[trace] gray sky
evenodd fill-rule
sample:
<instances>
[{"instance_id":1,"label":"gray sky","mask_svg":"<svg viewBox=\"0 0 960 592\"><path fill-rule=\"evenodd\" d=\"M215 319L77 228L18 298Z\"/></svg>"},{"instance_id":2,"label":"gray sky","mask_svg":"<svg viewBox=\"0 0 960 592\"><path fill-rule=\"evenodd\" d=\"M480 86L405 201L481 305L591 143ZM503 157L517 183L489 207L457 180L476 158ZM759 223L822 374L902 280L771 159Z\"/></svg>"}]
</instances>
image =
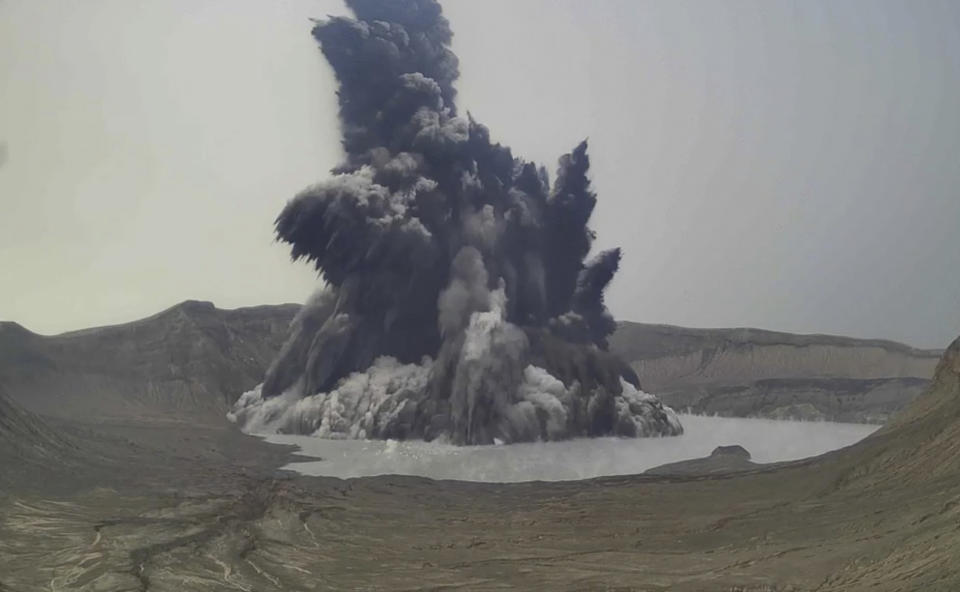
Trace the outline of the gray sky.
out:
<instances>
[{"instance_id":1,"label":"gray sky","mask_svg":"<svg viewBox=\"0 0 960 592\"><path fill-rule=\"evenodd\" d=\"M607 297L617 318L698 326L743 326L892 338L920 346L944 347L960 329L960 2L805 1L649 2L634 0L445 0L462 69L459 103L520 155L553 166L558 155L589 136L598 204L593 220L600 248L623 246L623 266ZM188 298L212 300L222 307L303 300L317 283L310 268L289 263L286 248L272 242L272 221L289 197L324 176L339 158L333 78L309 34L309 17L346 13L339 1L182 0L154 2L119 0L0 0L0 145L6 145L6 163L0 163L0 317L46 333L136 319Z\"/></svg>"}]
</instances>

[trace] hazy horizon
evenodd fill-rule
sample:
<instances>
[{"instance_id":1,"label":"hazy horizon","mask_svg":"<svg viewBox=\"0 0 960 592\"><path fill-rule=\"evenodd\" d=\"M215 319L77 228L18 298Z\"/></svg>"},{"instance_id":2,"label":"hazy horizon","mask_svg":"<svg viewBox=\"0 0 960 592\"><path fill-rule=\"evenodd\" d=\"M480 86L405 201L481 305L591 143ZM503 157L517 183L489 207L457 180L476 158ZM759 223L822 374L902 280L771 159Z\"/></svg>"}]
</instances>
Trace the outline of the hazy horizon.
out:
<instances>
[{"instance_id":1,"label":"hazy horizon","mask_svg":"<svg viewBox=\"0 0 960 592\"><path fill-rule=\"evenodd\" d=\"M590 6L575 1L443 1L461 63L458 104L490 127L493 137L554 172L556 157L589 136L593 183L600 200L592 222L599 248L624 247L624 261L607 297L611 310L621 320L703 327L748 327L890 339L921 347L944 348L960 331L960 194L960 113L960 6L949 2L821 2L663 3L610 0ZM289 197L325 176L340 158L334 79L309 33L309 17L347 13L339 1L289 0L273 4L216 0L135 5L121 0L52 3L0 0L0 275L0 317L47 334L143 318L186 299L209 300L224 308L305 300L318 281L310 267L289 262L287 247L273 243L272 222Z\"/></svg>"}]
</instances>

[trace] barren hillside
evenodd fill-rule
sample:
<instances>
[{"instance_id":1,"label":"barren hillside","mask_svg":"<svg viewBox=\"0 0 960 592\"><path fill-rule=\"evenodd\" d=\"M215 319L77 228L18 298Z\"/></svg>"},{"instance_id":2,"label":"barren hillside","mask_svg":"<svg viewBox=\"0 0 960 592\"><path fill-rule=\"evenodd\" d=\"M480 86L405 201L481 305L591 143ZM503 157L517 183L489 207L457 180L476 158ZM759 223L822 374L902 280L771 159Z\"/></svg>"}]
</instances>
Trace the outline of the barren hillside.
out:
<instances>
[{"instance_id":1,"label":"barren hillside","mask_svg":"<svg viewBox=\"0 0 960 592\"><path fill-rule=\"evenodd\" d=\"M262 380L267 366L279 350L298 305L272 305L229 310L217 309L209 302L187 301L150 317L129 323L50 336L37 335L15 323L0 322L0 381L22 407L41 414L98 421L131 417L202 422L221 417L236 397ZM655 392L676 409L723 415L884 422L925 388L940 353L886 341L815 335L797 335L752 329L700 329L622 322L611 340L611 349L625 358L636 370L646 391Z\"/></svg>"},{"instance_id":2,"label":"barren hillside","mask_svg":"<svg viewBox=\"0 0 960 592\"><path fill-rule=\"evenodd\" d=\"M213 418L222 419L229 405L243 392L256 385L285 338L288 324L299 307L295 305L264 306L227 310L216 309L210 302L187 301L150 317L134 322L49 336L36 335L16 323L0 323L0 382L18 404L33 412L74 419L103 420L132 417L205 422Z\"/></svg>"},{"instance_id":3,"label":"barren hillside","mask_svg":"<svg viewBox=\"0 0 960 592\"><path fill-rule=\"evenodd\" d=\"M611 349L625 358L637 372L645 389L659 395L668 405L697 412L722 415L883 422L919 394L927 385L941 352L937 350L920 350L896 342L823 335L800 335L754 329L695 329L672 326L621 322L611 341Z\"/></svg>"},{"instance_id":4,"label":"barren hillside","mask_svg":"<svg viewBox=\"0 0 960 592\"><path fill-rule=\"evenodd\" d=\"M931 387L891 424L855 446L814 459L730 475L636 476L561 483L481 484L387 476L346 481L304 477L269 479L239 469L229 457L217 465L141 451L129 460L152 486L131 483L129 464L123 464L98 487L64 498L27 493L0 498L0 588L15 590L252 590L275 591L325 589L413 590L632 590L790 592L953 592L960 588L960 361L960 339L946 351Z\"/></svg>"}]
</instances>

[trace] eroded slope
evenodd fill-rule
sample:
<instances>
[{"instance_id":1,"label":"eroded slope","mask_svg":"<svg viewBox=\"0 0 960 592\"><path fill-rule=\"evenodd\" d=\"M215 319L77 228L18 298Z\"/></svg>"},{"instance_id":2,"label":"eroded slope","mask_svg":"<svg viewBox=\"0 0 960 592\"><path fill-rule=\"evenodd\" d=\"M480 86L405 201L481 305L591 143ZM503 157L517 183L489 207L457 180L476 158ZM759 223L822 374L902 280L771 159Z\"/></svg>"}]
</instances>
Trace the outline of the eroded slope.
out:
<instances>
[{"instance_id":1,"label":"eroded slope","mask_svg":"<svg viewBox=\"0 0 960 592\"><path fill-rule=\"evenodd\" d=\"M283 340L290 320L298 309L297 305L266 306L229 310L216 309L210 302L187 301L144 320L51 336L36 335L11 322L0 325L0 382L20 405L37 413L73 419L100 420L143 418L204 422L222 419L230 404L243 392L258 383Z\"/></svg>"},{"instance_id":2,"label":"eroded slope","mask_svg":"<svg viewBox=\"0 0 960 592\"><path fill-rule=\"evenodd\" d=\"M896 342L823 335L800 335L754 329L701 329L622 322L611 340L611 348L627 360L641 378L644 388L661 396L665 403L679 409L708 414L883 423L905 406L926 388L941 352L913 348Z\"/></svg>"}]
</instances>

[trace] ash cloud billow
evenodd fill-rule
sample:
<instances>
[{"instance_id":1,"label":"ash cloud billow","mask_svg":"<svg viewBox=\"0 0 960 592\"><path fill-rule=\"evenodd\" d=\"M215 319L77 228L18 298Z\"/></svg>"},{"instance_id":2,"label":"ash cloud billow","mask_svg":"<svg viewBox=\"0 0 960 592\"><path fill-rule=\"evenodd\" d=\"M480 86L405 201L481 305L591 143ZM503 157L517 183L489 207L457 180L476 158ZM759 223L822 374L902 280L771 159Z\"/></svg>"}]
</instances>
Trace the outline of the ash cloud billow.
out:
<instances>
[{"instance_id":1,"label":"ash cloud billow","mask_svg":"<svg viewBox=\"0 0 960 592\"><path fill-rule=\"evenodd\" d=\"M552 186L545 169L514 156L509 148L491 142L487 128L457 110L454 99L459 60L450 50L451 30L435 0L347 0L356 19L335 17L317 23L312 32L339 81L339 111L346 157L330 179L303 191L288 203L276 220L277 237L291 246L292 258L312 261L326 285L305 304L291 326L290 336L259 387L240 397L229 416L249 431L317 434L323 437L440 439L458 444L483 444L608 435L639 436L680 434L682 430L674 412L643 391L629 365L607 351L607 339L615 326L602 297L620 262L620 250L606 251L587 261L594 235L587 225L597 200L590 188L586 141L561 158Z\"/></svg>"}]
</instances>

